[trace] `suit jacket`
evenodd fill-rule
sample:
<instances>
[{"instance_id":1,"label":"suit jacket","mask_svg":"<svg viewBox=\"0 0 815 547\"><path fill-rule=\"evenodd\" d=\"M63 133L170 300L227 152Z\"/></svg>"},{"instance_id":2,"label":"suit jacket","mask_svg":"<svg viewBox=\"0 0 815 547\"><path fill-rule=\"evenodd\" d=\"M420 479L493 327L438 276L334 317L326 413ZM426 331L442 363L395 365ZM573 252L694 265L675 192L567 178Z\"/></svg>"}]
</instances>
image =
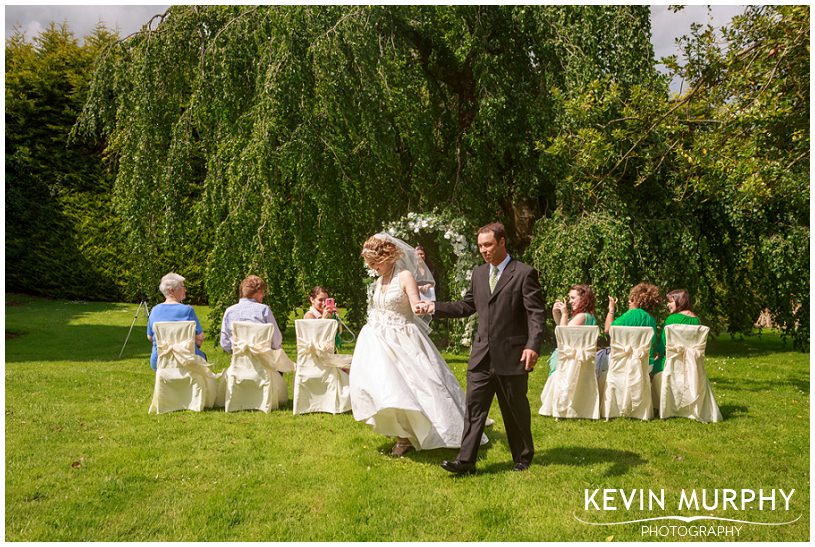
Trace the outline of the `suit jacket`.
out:
<instances>
[{"instance_id":1,"label":"suit jacket","mask_svg":"<svg viewBox=\"0 0 815 547\"><path fill-rule=\"evenodd\" d=\"M473 270L470 288L461 301L453 302L436 302L435 307L435 317L461 318L478 313L478 326L467 367L472 370L489 354L492 367L500 375L515 375L527 373L520 359L525 347L539 353L543 334L545 307L540 290L537 272L530 266L514 259L507 264L492 294L489 288L489 275L490 265L486 263Z\"/></svg>"}]
</instances>

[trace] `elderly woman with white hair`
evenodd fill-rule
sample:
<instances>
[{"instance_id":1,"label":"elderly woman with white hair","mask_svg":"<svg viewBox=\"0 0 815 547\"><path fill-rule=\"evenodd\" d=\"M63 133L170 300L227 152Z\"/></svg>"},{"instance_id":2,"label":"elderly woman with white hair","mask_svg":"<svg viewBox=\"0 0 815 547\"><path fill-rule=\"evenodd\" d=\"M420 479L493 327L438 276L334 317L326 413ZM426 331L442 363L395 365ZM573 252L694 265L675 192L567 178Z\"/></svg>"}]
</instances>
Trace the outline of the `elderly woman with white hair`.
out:
<instances>
[{"instance_id":1,"label":"elderly woman with white hair","mask_svg":"<svg viewBox=\"0 0 815 547\"><path fill-rule=\"evenodd\" d=\"M165 321L194 321L196 325L196 353L206 360L206 356L200 349L204 336L202 327L192 306L181 304L187 294L184 284L185 278L175 273L170 272L161 278L159 290L166 297L165 302L154 306L149 316L147 328L147 339L152 342L152 351L150 361L151 368L155 371L157 367L157 350L153 327L154 323Z\"/></svg>"}]
</instances>

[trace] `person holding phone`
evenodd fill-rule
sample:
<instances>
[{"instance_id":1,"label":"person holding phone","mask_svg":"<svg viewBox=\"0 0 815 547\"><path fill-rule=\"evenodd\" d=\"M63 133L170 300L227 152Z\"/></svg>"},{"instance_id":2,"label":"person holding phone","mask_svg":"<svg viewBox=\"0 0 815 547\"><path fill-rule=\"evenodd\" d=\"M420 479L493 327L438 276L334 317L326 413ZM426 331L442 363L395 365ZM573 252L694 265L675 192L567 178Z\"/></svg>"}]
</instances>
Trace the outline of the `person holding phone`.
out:
<instances>
[{"instance_id":1,"label":"person holding phone","mask_svg":"<svg viewBox=\"0 0 815 547\"><path fill-rule=\"evenodd\" d=\"M339 323L337 333L335 337L335 348L341 348L343 343L341 336L343 329L343 325L337 313L337 309L335 299L331 297L326 289L318 285L313 287L309 295L309 299L311 306L308 311L304 314L304 319L334 319ZM348 372L347 368L342 370Z\"/></svg>"},{"instance_id":2,"label":"person holding phone","mask_svg":"<svg viewBox=\"0 0 815 547\"><path fill-rule=\"evenodd\" d=\"M334 298L330 297L328 291L324 288L318 285L313 287L309 295L309 299L311 306L304 316L304 319L336 319L336 307Z\"/></svg>"}]
</instances>

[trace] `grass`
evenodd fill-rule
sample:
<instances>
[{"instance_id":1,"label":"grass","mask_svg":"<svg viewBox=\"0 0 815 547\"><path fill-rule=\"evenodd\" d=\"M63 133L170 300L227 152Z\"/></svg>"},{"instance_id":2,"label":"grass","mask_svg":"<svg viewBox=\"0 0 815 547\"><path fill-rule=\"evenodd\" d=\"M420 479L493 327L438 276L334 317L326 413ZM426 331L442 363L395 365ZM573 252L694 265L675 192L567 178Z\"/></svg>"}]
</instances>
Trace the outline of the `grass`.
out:
<instances>
[{"instance_id":1,"label":"grass","mask_svg":"<svg viewBox=\"0 0 815 547\"><path fill-rule=\"evenodd\" d=\"M5 439L6 455L5 530L7 541L498 541L655 540L641 534L640 525L590 526L574 518L595 522L623 521L657 516L702 514L759 522L800 521L784 526L743 525L737 539L743 541L805 541L809 539L809 355L793 352L775 333L733 341L728 335L709 341L706 367L726 421L707 425L680 419L643 422L621 419L609 421L555 420L536 415L546 375L545 365L529 378L536 455L529 472L514 473L497 402L490 411L497 424L487 430L491 443L481 450L477 476L451 477L437 465L455 456L455 450L433 450L395 459L386 456L393 442L354 421L351 414L291 416L291 406L271 413L178 412L159 416L147 414L153 387L143 313L120 360L116 358L132 321L136 305L43 300L19 295L6 295ZM681 489L796 489L789 508L676 512ZM666 511L620 510L603 512L584 510L584 489L666 489ZM227 367L229 358L209 339L203 344L216 371ZM446 354L449 364L463 385L467 356ZM285 335L284 349L294 357L293 327ZM695 525L723 524L704 520ZM666 537L675 540L704 538Z\"/></svg>"}]
</instances>

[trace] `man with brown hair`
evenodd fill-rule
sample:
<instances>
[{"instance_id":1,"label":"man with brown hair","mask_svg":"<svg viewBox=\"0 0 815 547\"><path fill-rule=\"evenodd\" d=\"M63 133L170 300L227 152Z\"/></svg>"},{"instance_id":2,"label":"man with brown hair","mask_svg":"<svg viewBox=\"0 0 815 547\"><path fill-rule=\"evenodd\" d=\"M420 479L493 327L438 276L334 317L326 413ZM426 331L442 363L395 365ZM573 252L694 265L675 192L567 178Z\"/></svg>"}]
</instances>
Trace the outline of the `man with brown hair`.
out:
<instances>
[{"instance_id":1,"label":"man with brown hair","mask_svg":"<svg viewBox=\"0 0 815 547\"><path fill-rule=\"evenodd\" d=\"M534 450L531 429L531 412L527 397L528 375L534 368L538 357L544 326L544 305L536 271L530 266L512 259L507 252L504 226L496 221L478 230L478 246L485 263L473 270L470 288L461 301L453 302L423 302L416 306L416 313L435 313L435 317L448 317L459 318L478 313L478 326L468 362L465 423L460 451L457 460L441 462L444 469L457 474L474 472L476 459L481 437L494 394L498 399L516 471L527 470L532 461Z\"/></svg>"},{"instance_id":2,"label":"man with brown hair","mask_svg":"<svg viewBox=\"0 0 815 547\"><path fill-rule=\"evenodd\" d=\"M266 324L270 323L274 325L274 331L272 337L272 349L279 349L282 345L282 336L275 319L269 307L262 303L267 285L263 279L255 275L249 275L240 283L240 299L238 303L231 306L225 311L222 322L220 343L225 352L232 354L231 327L233 321L246 321Z\"/></svg>"}]
</instances>

